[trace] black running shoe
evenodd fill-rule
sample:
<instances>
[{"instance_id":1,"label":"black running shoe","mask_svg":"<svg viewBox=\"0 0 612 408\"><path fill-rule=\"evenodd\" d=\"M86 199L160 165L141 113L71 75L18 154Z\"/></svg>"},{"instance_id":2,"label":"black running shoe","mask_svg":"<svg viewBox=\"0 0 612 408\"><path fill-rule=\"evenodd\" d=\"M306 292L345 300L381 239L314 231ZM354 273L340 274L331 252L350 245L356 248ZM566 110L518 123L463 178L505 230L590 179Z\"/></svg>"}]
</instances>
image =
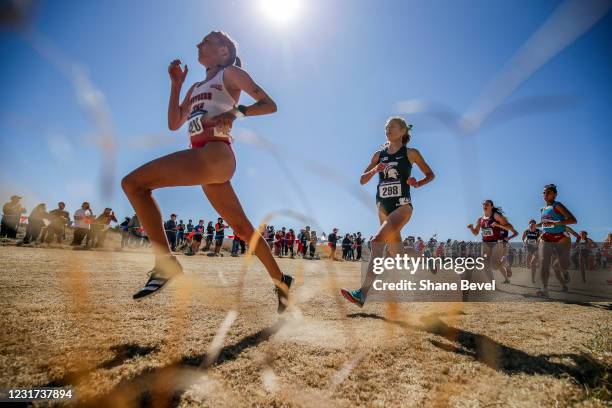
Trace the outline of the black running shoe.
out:
<instances>
[{"instance_id":1,"label":"black running shoe","mask_svg":"<svg viewBox=\"0 0 612 408\"><path fill-rule=\"evenodd\" d=\"M167 283L171 279L181 274L182 272L182 267L175 257L171 257L161 265L156 265L154 269L150 271L150 275L145 285L138 292L133 295L133 300L139 300L141 299L159 292Z\"/></svg>"},{"instance_id":2,"label":"black running shoe","mask_svg":"<svg viewBox=\"0 0 612 408\"><path fill-rule=\"evenodd\" d=\"M282 280L282 287L275 287L275 291L277 295L278 299L278 307L277 311L279 314L283 313L288 305L288 298L289 290L291 286L294 279L288 275L283 275Z\"/></svg>"}]
</instances>

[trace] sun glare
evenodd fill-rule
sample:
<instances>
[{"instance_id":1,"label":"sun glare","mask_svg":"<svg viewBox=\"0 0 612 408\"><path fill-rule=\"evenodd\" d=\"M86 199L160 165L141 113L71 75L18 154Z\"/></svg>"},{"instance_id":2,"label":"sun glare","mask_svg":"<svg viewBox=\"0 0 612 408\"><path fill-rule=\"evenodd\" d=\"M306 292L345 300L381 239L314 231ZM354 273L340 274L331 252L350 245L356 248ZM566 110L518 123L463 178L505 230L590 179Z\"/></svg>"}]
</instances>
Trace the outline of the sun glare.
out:
<instances>
[{"instance_id":1,"label":"sun glare","mask_svg":"<svg viewBox=\"0 0 612 408\"><path fill-rule=\"evenodd\" d=\"M293 21L296 17L300 9L301 4L299 0L260 0L260 8L265 16L276 23L283 24Z\"/></svg>"}]
</instances>

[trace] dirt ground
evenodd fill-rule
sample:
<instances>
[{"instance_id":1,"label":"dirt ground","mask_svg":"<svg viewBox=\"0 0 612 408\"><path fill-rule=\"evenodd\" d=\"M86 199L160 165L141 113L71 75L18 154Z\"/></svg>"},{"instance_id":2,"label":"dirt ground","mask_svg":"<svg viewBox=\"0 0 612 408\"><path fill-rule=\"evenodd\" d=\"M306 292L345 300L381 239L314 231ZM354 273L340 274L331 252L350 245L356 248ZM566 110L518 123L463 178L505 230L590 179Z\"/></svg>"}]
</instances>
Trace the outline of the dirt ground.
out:
<instances>
[{"instance_id":1,"label":"dirt ground","mask_svg":"<svg viewBox=\"0 0 612 408\"><path fill-rule=\"evenodd\" d=\"M136 406L216 407L273 406L326 407L330 406L417 407L455 407L502 406L523 407L610 406L612 347L610 304L543 302L449 304L445 303L371 303L360 309L340 298L338 287L357 287L360 277L360 263L280 259L280 267L297 278L292 294L292 308L282 319L276 313L276 298L266 272L256 259L227 257L179 256L186 273L158 295L136 303L130 296L145 282L147 270L152 266L152 255L143 250L118 252L0 246L0 387L72 386L79 406L131 407ZM528 277L528 270L515 269L514 282Z\"/></svg>"}]
</instances>

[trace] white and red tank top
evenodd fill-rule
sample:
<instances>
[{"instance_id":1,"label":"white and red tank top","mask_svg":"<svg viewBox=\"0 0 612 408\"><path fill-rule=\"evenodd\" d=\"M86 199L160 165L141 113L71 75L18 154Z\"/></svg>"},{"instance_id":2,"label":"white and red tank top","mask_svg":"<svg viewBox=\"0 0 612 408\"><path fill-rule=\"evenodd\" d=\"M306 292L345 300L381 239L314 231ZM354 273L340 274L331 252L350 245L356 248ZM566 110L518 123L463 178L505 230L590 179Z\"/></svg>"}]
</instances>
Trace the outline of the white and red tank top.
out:
<instances>
[{"instance_id":1,"label":"white and red tank top","mask_svg":"<svg viewBox=\"0 0 612 408\"><path fill-rule=\"evenodd\" d=\"M199 147L210 141L218 141L231 142L230 129L225 129L204 124L204 119L210 119L220 114L228 111L235 107L236 102L229 93L226 88L223 79L225 69L221 69L214 77L207 81L196 83L193 89L189 100L190 112L187 122L190 141L192 147Z\"/></svg>"}]
</instances>

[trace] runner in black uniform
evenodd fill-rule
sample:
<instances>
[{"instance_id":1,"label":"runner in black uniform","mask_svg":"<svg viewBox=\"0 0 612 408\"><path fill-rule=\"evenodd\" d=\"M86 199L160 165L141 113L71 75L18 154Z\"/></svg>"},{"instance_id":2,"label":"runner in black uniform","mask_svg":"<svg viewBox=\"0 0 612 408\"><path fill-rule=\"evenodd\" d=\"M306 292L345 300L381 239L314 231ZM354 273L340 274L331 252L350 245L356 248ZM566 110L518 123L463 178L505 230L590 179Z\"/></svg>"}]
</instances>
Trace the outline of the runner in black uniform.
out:
<instances>
[{"instance_id":1,"label":"runner in black uniform","mask_svg":"<svg viewBox=\"0 0 612 408\"><path fill-rule=\"evenodd\" d=\"M379 173L379 180L376 197L378 209L387 216L397 208L404 205L409 205L412 207L410 196L410 185L407 184L411 174L412 164L408 157L408 148L403 144L399 149L393 153L389 152L390 146L386 145L379 153L379 164L385 165Z\"/></svg>"},{"instance_id":2,"label":"runner in black uniform","mask_svg":"<svg viewBox=\"0 0 612 408\"><path fill-rule=\"evenodd\" d=\"M538 241L541 234L541 230L536 227L537 222L533 219L529 221L529 228L523 232L522 239L526 249L527 255L527 265L531 270L532 283L536 283L535 277L538 258Z\"/></svg>"},{"instance_id":3,"label":"runner in black uniform","mask_svg":"<svg viewBox=\"0 0 612 408\"><path fill-rule=\"evenodd\" d=\"M372 239L370 262L367 275L360 289L350 291L342 288L341 293L347 300L360 306L365 303L367 295L375 276L372 269L374 259L383 256L385 244L388 248L392 244L399 248L401 244L401 230L411 217L413 209L410 194L410 187L418 188L432 181L435 175L418 150L407 147L411 134L412 125L408 125L401 117L392 117L386 123L385 128L386 136L388 141L383 148L375 153L365 171L361 176L360 183L365 185L378 172L379 182L377 189L376 199L381 227ZM417 165L425 177L417 181L411 174L413 164Z\"/></svg>"}]
</instances>

